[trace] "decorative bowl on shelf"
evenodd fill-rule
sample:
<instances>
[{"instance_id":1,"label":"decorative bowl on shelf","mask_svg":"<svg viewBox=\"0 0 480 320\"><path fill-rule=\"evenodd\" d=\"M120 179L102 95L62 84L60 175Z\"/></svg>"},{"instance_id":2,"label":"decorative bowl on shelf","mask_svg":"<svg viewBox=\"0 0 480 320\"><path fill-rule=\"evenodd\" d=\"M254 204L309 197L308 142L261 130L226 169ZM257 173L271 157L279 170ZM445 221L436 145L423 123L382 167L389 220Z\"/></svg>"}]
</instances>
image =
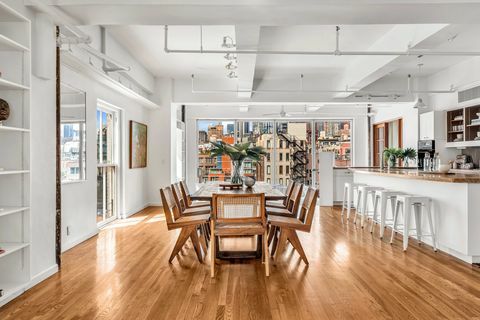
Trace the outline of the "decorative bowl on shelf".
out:
<instances>
[{"instance_id":1,"label":"decorative bowl on shelf","mask_svg":"<svg viewBox=\"0 0 480 320\"><path fill-rule=\"evenodd\" d=\"M440 164L438 169L437 171L441 173L448 173L450 169L450 165L448 164Z\"/></svg>"}]
</instances>

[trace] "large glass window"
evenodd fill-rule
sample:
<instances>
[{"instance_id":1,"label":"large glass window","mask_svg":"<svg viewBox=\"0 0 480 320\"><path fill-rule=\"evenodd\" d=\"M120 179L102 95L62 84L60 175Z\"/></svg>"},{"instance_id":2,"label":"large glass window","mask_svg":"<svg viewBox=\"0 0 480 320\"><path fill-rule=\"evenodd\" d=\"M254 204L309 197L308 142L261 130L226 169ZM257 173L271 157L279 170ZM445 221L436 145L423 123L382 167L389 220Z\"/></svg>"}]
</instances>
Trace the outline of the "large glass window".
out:
<instances>
[{"instance_id":1,"label":"large glass window","mask_svg":"<svg viewBox=\"0 0 480 320\"><path fill-rule=\"evenodd\" d=\"M315 137L316 141L316 148L317 152L335 152L335 167L347 167L352 165L352 120L322 120L316 122L316 133Z\"/></svg>"},{"instance_id":2,"label":"large glass window","mask_svg":"<svg viewBox=\"0 0 480 320\"><path fill-rule=\"evenodd\" d=\"M84 180L86 176L86 122L85 118L86 110L86 106L85 93L64 84L62 84L61 89L61 140L60 144L61 150L61 168L62 182L69 182L73 181Z\"/></svg>"},{"instance_id":3,"label":"large glass window","mask_svg":"<svg viewBox=\"0 0 480 320\"><path fill-rule=\"evenodd\" d=\"M312 186L314 177L312 173L316 167L313 160L315 153L323 151L335 153L335 165L339 167L350 166L352 153L351 133L352 121L348 120L269 121L247 120L231 121L198 120L198 182L217 181L230 181L231 165L229 157L222 157L210 158L209 153L211 146L211 141L223 141L227 143L244 143L249 142L255 145L264 147L268 153L261 161L255 162L247 160L244 164L244 175L256 176L257 181L286 185L291 180Z\"/></svg>"},{"instance_id":4,"label":"large glass window","mask_svg":"<svg viewBox=\"0 0 480 320\"><path fill-rule=\"evenodd\" d=\"M277 159L276 167L277 173L276 177L279 184L285 185L291 180L308 185L312 185L312 157L311 134L311 121L280 121L276 123L276 130L278 143L277 154ZM288 165L289 171L282 169Z\"/></svg>"},{"instance_id":5,"label":"large glass window","mask_svg":"<svg viewBox=\"0 0 480 320\"><path fill-rule=\"evenodd\" d=\"M212 146L211 142L222 141L233 145L235 141L235 121L222 121L200 120L197 122L198 128L198 181L201 183L211 181L230 181L231 177L232 164L228 156L220 156L210 159L209 152Z\"/></svg>"}]
</instances>

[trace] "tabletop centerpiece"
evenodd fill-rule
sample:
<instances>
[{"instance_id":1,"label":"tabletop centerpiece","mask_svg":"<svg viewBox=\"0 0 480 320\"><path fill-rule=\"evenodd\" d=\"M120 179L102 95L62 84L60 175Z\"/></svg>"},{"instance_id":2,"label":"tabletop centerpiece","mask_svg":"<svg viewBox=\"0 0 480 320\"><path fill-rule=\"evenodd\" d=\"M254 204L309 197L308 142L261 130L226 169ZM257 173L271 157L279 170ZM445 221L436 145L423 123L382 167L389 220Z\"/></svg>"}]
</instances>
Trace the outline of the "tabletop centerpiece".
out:
<instances>
[{"instance_id":1,"label":"tabletop centerpiece","mask_svg":"<svg viewBox=\"0 0 480 320\"><path fill-rule=\"evenodd\" d=\"M246 143L242 143L231 145L221 141L216 142L211 142L213 146L210 150L210 157L216 157L224 155L229 157L232 162L232 175L231 182L234 184L241 184L242 182L241 171L244 160L250 159L256 162L260 160L263 156L267 155L267 153L263 147L259 146L254 146L251 142Z\"/></svg>"}]
</instances>

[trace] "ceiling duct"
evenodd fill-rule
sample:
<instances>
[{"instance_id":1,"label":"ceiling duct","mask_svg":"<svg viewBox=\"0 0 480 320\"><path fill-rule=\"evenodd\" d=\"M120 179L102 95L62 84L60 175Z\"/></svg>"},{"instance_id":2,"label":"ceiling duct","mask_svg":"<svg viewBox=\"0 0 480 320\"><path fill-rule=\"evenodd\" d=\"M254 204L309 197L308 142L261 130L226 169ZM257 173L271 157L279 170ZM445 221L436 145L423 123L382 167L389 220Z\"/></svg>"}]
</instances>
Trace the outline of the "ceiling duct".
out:
<instances>
[{"instance_id":1,"label":"ceiling duct","mask_svg":"<svg viewBox=\"0 0 480 320\"><path fill-rule=\"evenodd\" d=\"M473 100L478 99L480 98L480 86L476 86L465 90L459 91L458 92L458 103L466 102L469 101Z\"/></svg>"},{"instance_id":2,"label":"ceiling duct","mask_svg":"<svg viewBox=\"0 0 480 320\"><path fill-rule=\"evenodd\" d=\"M405 51L343 51L339 49L340 28L336 26L336 47L330 51L314 51L292 50L274 50L252 49L236 49L232 46L219 50L205 50L201 44L199 49L170 49L168 46L168 25L165 25L164 30L164 51L167 53L178 53L201 54L243 54L266 55L309 55L332 56L413 56L480 56L480 52L447 51L434 51L426 49L411 49L410 47Z\"/></svg>"}]
</instances>

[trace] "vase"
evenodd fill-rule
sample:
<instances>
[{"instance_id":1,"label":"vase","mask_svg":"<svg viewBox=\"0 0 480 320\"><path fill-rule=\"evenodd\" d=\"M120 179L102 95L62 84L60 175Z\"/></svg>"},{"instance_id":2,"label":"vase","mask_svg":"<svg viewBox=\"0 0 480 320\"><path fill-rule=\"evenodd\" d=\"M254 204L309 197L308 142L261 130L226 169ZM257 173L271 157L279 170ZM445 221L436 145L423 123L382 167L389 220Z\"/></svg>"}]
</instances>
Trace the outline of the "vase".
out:
<instances>
[{"instance_id":1,"label":"vase","mask_svg":"<svg viewBox=\"0 0 480 320\"><path fill-rule=\"evenodd\" d=\"M403 164L404 168L408 168L409 166L409 158L405 158L403 162Z\"/></svg>"},{"instance_id":2,"label":"vase","mask_svg":"<svg viewBox=\"0 0 480 320\"><path fill-rule=\"evenodd\" d=\"M396 158L392 156L388 159L388 167L389 169L395 167L396 163Z\"/></svg>"},{"instance_id":3,"label":"vase","mask_svg":"<svg viewBox=\"0 0 480 320\"><path fill-rule=\"evenodd\" d=\"M231 182L234 184L242 184L241 172L242 170L243 161L235 160L233 160L232 163L233 168L232 169L232 175Z\"/></svg>"},{"instance_id":4,"label":"vase","mask_svg":"<svg viewBox=\"0 0 480 320\"><path fill-rule=\"evenodd\" d=\"M255 185L256 181L253 177L244 176L243 178L243 182L244 184L247 188L251 188Z\"/></svg>"}]
</instances>

